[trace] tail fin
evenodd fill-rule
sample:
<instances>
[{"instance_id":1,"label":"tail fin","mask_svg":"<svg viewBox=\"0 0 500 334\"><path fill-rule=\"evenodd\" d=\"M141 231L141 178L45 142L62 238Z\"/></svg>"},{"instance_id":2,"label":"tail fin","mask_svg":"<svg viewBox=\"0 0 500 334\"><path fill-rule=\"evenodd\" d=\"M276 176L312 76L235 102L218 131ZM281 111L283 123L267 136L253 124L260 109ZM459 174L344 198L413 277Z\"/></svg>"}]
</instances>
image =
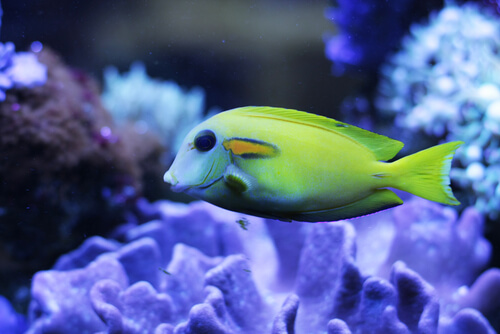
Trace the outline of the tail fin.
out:
<instances>
[{"instance_id":1,"label":"tail fin","mask_svg":"<svg viewBox=\"0 0 500 334\"><path fill-rule=\"evenodd\" d=\"M435 146L416 153L398 160L393 163L395 180L393 187L432 201L450 205L459 205L460 203L454 196L450 187L450 181L449 174L451 166L451 161L456 150L464 142L456 141Z\"/></svg>"}]
</instances>

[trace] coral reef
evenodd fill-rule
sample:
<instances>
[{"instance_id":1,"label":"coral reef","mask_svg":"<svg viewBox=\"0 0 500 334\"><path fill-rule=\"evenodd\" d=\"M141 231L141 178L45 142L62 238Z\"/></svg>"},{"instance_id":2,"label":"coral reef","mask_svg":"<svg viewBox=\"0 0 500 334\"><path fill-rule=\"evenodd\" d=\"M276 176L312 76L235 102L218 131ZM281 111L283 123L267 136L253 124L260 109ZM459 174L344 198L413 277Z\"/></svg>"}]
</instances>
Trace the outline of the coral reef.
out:
<instances>
[{"instance_id":1,"label":"coral reef","mask_svg":"<svg viewBox=\"0 0 500 334\"><path fill-rule=\"evenodd\" d=\"M500 90L497 73L500 24L476 7L449 5L432 19L428 27L415 25L402 50L384 68L377 106L388 115L395 116L399 127L423 132L439 139L465 140L468 144L457 155L460 165L452 174L462 187L473 191L476 197L467 200L476 206L467 208L461 213L426 200L409 198L398 208L349 221L312 224L278 222L232 213L202 202L183 204L161 201L152 204L140 197L159 198L165 152L173 152L188 129L203 119L204 93L200 88L184 90L174 83L148 78L144 65L137 63L123 76L114 67L105 70L105 90L102 97L93 79L64 65L56 55L34 42L30 52L15 52L13 43L0 44L0 293L9 298L0 297L0 333L119 333L192 334L196 333L307 334L392 333L491 334L500 329L500 268L486 269L493 247L483 238L483 212L494 220L500 213L499 155L500 113ZM374 74L387 52L393 50L410 21L443 4L440 0L387 2L337 0L337 8L328 10L327 16L336 22L342 33L328 41L326 54L334 61L336 75L354 67ZM361 99L356 107L369 109L367 100ZM17 313L29 301L27 316Z\"/></svg>"},{"instance_id":2,"label":"coral reef","mask_svg":"<svg viewBox=\"0 0 500 334\"><path fill-rule=\"evenodd\" d=\"M203 89L196 87L186 91L171 81L164 81L150 78L147 74L144 64L139 61L131 65L130 72L120 75L116 67L108 67L104 73L104 90L102 96L103 102L118 123L124 123L129 122L133 124L135 130L140 133L153 132L162 139L162 142L174 155L188 131L195 125L201 122L204 116L204 102L205 98Z\"/></svg>"},{"instance_id":3,"label":"coral reef","mask_svg":"<svg viewBox=\"0 0 500 334\"><path fill-rule=\"evenodd\" d=\"M498 310L499 304L496 298L482 298L489 289L499 291L499 270L494 269L483 274L468 291L461 294L460 302L454 310L440 313L440 305L447 307L441 296L449 290L439 293L410 267L399 259L392 264L387 278L364 275L364 269L356 264L356 248L363 249L363 242L356 244L355 225L369 224L374 215L347 222L308 224L291 224L252 217L244 217L252 223L244 229L238 224L241 214L229 212L202 202L185 205L163 201L147 207L150 215L155 209L159 218L139 226L125 225L117 231L116 240L93 237L86 240L80 248L60 258L52 270L37 273L33 279L28 333L69 333L71 328L78 328L80 333L266 333L281 334L302 333L399 333L496 333L486 319L474 307L490 312ZM407 208L409 214L395 213L396 219L412 220L423 229L426 221L430 222L427 231L436 242L447 239L433 228L433 222L457 219L440 206L419 210L423 205L416 202ZM432 257L432 247L422 247L418 237L409 242L415 253L425 248L423 262ZM465 214L458 225L467 225L472 230L480 229L473 214ZM448 226L442 234L463 233L465 227L452 228ZM481 266L482 259L473 256L467 268ZM445 254L437 262L443 263L461 254ZM470 244L481 243L474 231ZM385 221L392 217L387 214L379 217ZM285 275L291 275L286 282L280 281ZM287 250L297 247L287 258Z\"/></svg>"},{"instance_id":4,"label":"coral reef","mask_svg":"<svg viewBox=\"0 0 500 334\"><path fill-rule=\"evenodd\" d=\"M408 29L410 23L428 14L431 10L441 8L443 4L443 0L432 0L420 1L408 0L393 2L385 2L369 0L359 0L355 1L345 0L336 0L326 13L326 17L338 27L339 33L326 41L326 55L334 64L333 72L338 75L343 74L346 70L365 71L371 73L376 71L388 53L392 52L399 46L400 40Z\"/></svg>"},{"instance_id":5,"label":"coral reef","mask_svg":"<svg viewBox=\"0 0 500 334\"><path fill-rule=\"evenodd\" d=\"M494 220L499 217L500 197L500 187L498 180L500 157L499 149L500 139L500 92L498 48L500 47L500 23L497 17L473 4L460 5L448 5L425 25L413 25L410 33L403 41L403 49L390 58L389 62L382 67L383 77L379 85L379 94L376 104L381 113L395 115L396 125L414 132L421 131L438 139L461 140L466 143L457 153L456 158L461 164L452 170L452 178L467 192L460 197L468 204L474 204L479 211Z\"/></svg>"}]
</instances>

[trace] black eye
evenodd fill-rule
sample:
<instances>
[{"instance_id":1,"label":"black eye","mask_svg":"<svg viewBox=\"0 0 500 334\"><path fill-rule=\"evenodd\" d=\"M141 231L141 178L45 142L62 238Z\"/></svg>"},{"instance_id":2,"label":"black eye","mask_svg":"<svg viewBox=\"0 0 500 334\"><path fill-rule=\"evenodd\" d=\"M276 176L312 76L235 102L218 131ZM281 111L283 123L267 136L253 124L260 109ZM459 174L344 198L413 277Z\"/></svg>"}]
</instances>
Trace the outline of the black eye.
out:
<instances>
[{"instance_id":1,"label":"black eye","mask_svg":"<svg viewBox=\"0 0 500 334\"><path fill-rule=\"evenodd\" d=\"M194 145L197 150L204 152L211 150L215 145L216 143L216 137L214 133L212 131L208 130L204 130L199 132L196 136L194 140Z\"/></svg>"}]
</instances>

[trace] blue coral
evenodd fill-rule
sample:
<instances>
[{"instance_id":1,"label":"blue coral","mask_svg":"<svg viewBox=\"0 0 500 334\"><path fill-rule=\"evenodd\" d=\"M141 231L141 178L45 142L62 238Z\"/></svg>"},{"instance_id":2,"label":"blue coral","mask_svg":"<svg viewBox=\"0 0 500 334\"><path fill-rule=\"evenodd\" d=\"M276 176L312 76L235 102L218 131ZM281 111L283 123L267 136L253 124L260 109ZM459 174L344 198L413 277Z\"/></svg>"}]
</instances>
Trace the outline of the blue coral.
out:
<instances>
[{"instance_id":1,"label":"blue coral","mask_svg":"<svg viewBox=\"0 0 500 334\"><path fill-rule=\"evenodd\" d=\"M27 322L24 316L16 312L7 299L1 296L0 297L0 333L9 334L20 334L24 332L27 328Z\"/></svg>"},{"instance_id":2,"label":"blue coral","mask_svg":"<svg viewBox=\"0 0 500 334\"><path fill-rule=\"evenodd\" d=\"M495 333L484 316L470 306L493 312L500 306L495 298L483 299L485 290L499 291L500 275L497 271L484 273L467 293L463 293L458 308L440 315L440 294L418 274L402 261L395 259L386 278L363 274L364 269L356 264L356 249L365 247L356 243L356 232L353 224L346 222L315 224L291 224L248 217L253 222L246 231L236 223L241 216L201 202L186 205L163 201L152 206L160 218L139 226L125 225L117 235L124 243L97 237L90 238L78 249L60 258L52 270L39 272L33 278L29 333L70 333L73 328L78 328L80 333L271 333L276 334L307 333L437 333L449 334L472 333ZM440 211L438 205L431 210L419 210L417 202L404 217L418 224L449 216ZM439 233L430 227L428 238L440 239ZM369 223L375 215L353 221L360 224ZM448 261L458 254L449 253L440 262ZM391 215L378 216L383 221L390 221ZM474 223L468 225L475 231L481 227ZM287 248L298 248L296 252L287 253ZM283 275L290 275L287 281L282 281ZM454 233L446 228L444 234ZM478 242L473 238L471 248ZM482 266L481 262L470 265Z\"/></svg>"},{"instance_id":3,"label":"blue coral","mask_svg":"<svg viewBox=\"0 0 500 334\"><path fill-rule=\"evenodd\" d=\"M15 45L11 42L0 43L0 102L6 100L6 90L13 88L30 88L44 84L47 79L47 69L45 65L39 62L35 53L41 51L41 43L39 43L38 51L28 52L15 52ZM0 28L2 21L3 11L0 4Z\"/></svg>"},{"instance_id":4,"label":"blue coral","mask_svg":"<svg viewBox=\"0 0 500 334\"><path fill-rule=\"evenodd\" d=\"M28 52L15 52L15 47L13 43L8 42L4 44L0 42L0 101L6 100L6 90L13 88L30 88L44 84L47 79L47 69L45 65L39 62L36 54Z\"/></svg>"},{"instance_id":5,"label":"blue coral","mask_svg":"<svg viewBox=\"0 0 500 334\"><path fill-rule=\"evenodd\" d=\"M457 153L456 157L461 165L453 169L451 176L463 188L475 195L473 199L463 198L473 204L481 213L486 214L492 219L498 218L500 211L500 187L497 176L499 171L500 152L500 60L497 55L500 44L500 23L497 18L484 9L472 4L466 4L462 6L449 5L436 15L432 16L428 24L412 26L411 33L403 40L403 50L394 55L382 69L383 77L379 85L379 91L376 104L381 113L394 115L397 126L416 132L423 132L438 139L461 140L466 143Z\"/></svg>"}]
</instances>

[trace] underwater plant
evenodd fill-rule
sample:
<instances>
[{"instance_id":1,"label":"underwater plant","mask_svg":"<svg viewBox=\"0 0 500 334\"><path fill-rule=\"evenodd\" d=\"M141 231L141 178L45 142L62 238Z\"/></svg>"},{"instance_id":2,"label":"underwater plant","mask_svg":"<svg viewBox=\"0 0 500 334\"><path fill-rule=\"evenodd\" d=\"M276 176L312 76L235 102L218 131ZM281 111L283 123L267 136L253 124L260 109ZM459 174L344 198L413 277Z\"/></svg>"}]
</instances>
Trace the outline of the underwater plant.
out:
<instances>
[{"instance_id":1,"label":"underwater plant","mask_svg":"<svg viewBox=\"0 0 500 334\"><path fill-rule=\"evenodd\" d=\"M307 333L437 333L450 334L495 333L484 317L465 303L449 312L440 313L439 299L435 289L409 266L398 260L391 267L389 278L363 275L363 268L356 264L356 252L363 244L356 245L356 233L353 225L363 224L363 218L354 221L317 224L291 224L252 217L243 217L252 223L243 229L238 221L243 215L226 211L203 202L196 202L189 205L162 201L144 206L149 214L156 210L160 218L138 226L127 224L118 230L117 240L91 237L77 249L61 257L52 270L42 271L33 276L28 333L68 333L75 328L87 333L271 333L276 334ZM498 300L483 298L488 291L482 288L464 295L477 302L476 306L492 310L499 307ZM485 278L491 289L498 289L500 273L492 273L493 279ZM405 211L404 205L396 210ZM433 236L439 232L431 229ZM480 226L472 224L474 230Z\"/></svg>"},{"instance_id":2,"label":"underwater plant","mask_svg":"<svg viewBox=\"0 0 500 334\"><path fill-rule=\"evenodd\" d=\"M394 51L399 46L400 40L406 32L411 23L427 15L431 10L443 7L443 0L428 0L424 1L404 0L397 1L349 0L335 0L325 13L326 17L333 22L338 29L338 34L327 39L325 49L326 56L333 62L333 74L340 75L349 70L353 72L365 71L369 73L375 72L389 53Z\"/></svg>"},{"instance_id":3,"label":"underwater plant","mask_svg":"<svg viewBox=\"0 0 500 334\"><path fill-rule=\"evenodd\" d=\"M140 133L152 132L161 139L162 144L166 146L171 152L176 152L183 138L191 127L202 121L204 117L204 105L205 97L204 92L199 86L189 90L185 90L172 81L165 81L149 77L146 72L145 65L140 62L136 62L131 65L130 71L121 75L115 67L106 68L104 74L104 90L102 94L102 99L105 106L110 112L119 125L128 122L132 123L136 131Z\"/></svg>"},{"instance_id":4,"label":"underwater plant","mask_svg":"<svg viewBox=\"0 0 500 334\"><path fill-rule=\"evenodd\" d=\"M460 140L466 143L457 153L458 166L452 170L451 177L470 194L462 197L491 219L498 219L500 212L500 186L498 180L500 157L500 59L497 54L500 47L500 23L497 17L474 4L469 3L461 6L450 4L437 14L430 17L428 24L416 24L411 27L411 32L403 41L403 49L391 57L387 64L382 67L383 76L380 82L376 104L381 114L395 116L396 126L415 132L422 132L437 139Z\"/></svg>"}]
</instances>

